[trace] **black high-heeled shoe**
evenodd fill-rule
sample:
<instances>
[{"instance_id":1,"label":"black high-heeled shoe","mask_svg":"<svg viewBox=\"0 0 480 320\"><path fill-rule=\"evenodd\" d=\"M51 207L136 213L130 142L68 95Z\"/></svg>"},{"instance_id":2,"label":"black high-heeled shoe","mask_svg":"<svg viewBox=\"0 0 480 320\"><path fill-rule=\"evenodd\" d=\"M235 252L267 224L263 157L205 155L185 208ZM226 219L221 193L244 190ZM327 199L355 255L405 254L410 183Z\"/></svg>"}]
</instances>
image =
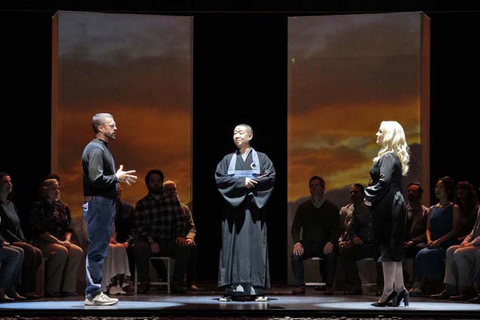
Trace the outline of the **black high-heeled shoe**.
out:
<instances>
[{"instance_id":1,"label":"black high-heeled shoe","mask_svg":"<svg viewBox=\"0 0 480 320\"><path fill-rule=\"evenodd\" d=\"M393 291L392 291L384 302L380 302L380 301L370 304L375 307L385 307L391 304L391 306L398 306L397 301L397 294L395 290Z\"/></svg>"},{"instance_id":2,"label":"black high-heeled shoe","mask_svg":"<svg viewBox=\"0 0 480 320\"><path fill-rule=\"evenodd\" d=\"M398 307L401 303L403 300L404 306L408 306L409 304L409 294L408 290L405 289L398 293L396 301L396 305L393 305L393 300L392 302L392 306Z\"/></svg>"}]
</instances>

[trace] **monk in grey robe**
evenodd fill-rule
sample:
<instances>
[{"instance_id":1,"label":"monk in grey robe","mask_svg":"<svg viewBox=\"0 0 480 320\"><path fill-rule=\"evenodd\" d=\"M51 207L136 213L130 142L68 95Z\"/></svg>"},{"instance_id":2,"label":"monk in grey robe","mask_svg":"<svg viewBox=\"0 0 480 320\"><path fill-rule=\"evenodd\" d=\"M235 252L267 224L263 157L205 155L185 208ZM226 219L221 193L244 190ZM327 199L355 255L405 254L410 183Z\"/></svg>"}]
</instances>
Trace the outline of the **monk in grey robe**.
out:
<instances>
[{"instance_id":1,"label":"monk in grey robe","mask_svg":"<svg viewBox=\"0 0 480 320\"><path fill-rule=\"evenodd\" d=\"M220 254L218 286L226 288L226 296L250 296L257 297L261 302L261 290L270 287L268 255L266 215L265 207L273 191L275 179L275 169L270 159L263 153L255 151L250 145L253 134L252 128L244 123L235 127L233 139L238 149L236 152L226 155L218 165L215 173L216 185L225 202L225 207L222 217L222 246Z\"/></svg>"}]
</instances>

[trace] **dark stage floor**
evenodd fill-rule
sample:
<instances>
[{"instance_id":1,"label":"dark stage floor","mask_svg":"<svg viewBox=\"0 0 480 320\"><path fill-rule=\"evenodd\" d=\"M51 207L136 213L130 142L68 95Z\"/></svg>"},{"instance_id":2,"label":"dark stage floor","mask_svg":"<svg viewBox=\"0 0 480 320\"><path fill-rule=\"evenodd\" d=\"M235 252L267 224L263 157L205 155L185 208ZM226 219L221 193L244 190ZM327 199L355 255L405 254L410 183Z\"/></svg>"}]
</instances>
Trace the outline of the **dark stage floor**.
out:
<instances>
[{"instance_id":1,"label":"dark stage floor","mask_svg":"<svg viewBox=\"0 0 480 320\"><path fill-rule=\"evenodd\" d=\"M327 296L310 288L305 296L293 296L289 294L292 288L285 287L268 291L268 302L232 302L222 303L218 301L222 291L202 291L196 294L176 295L169 295L160 293L140 294L129 296L121 296L118 305L106 307L85 307L82 296L72 298L52 299L40 299L32 302L0 303L0 318L16 316L27 317L75 317L88 316L133 317L139 316L150 317L182 317L187 316L196 318L219 317L259 317L263 318L274 317L364 317L368 318L382 316L387 317L449 318L480 319L480 305L476 304L442 301L438 301L426 298L410 298L410 307L394 307L381 308L373 307L369 304L379 299L373 295L353 296L345 296L339 292L333 296Z\"/></svg>"}]
</instances>

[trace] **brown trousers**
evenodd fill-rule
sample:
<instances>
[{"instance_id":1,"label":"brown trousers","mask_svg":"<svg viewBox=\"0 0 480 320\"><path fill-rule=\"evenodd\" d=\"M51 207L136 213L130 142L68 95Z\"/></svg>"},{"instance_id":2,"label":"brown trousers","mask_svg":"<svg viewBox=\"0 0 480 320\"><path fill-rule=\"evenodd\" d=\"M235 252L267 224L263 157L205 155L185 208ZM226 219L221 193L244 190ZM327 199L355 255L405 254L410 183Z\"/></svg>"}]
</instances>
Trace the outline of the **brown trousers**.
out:
<instances>
[{"instance_id":1,"label":"brown trousers","mask_svg":"<svg viewBox=\"0 0 480 320\"><path fill-rule=\"evenodd\" d=\"M76 292L76 286L78 269L84 254L82 249L78 246L70 242L70 248L68 249L64 246L60 244L47 242L40 239L41 240L36 240L34 244L42 251L44 256L49 260L46 263L46 284L45 291L49 293L56 293L67 292L69 293Z\"/></svg>"}]
</instances>

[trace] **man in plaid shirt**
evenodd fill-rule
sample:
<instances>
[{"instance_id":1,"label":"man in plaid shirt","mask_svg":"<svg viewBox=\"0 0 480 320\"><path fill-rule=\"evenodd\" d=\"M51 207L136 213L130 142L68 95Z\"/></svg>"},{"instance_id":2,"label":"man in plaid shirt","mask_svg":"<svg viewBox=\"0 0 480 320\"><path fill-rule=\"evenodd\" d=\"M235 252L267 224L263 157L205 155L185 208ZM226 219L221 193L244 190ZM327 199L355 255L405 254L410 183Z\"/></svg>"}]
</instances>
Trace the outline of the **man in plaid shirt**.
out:
<instances>
[{"instance_id":1,"label":"man in plaid shirt","mask_svg":"<svg viewBox=\"0 0 480 320\"><path fill-rule=\"evenodd\" d=\"M187 260L188 254L185 236L186 232L182 209L178 200L173 197L165 197L163 194L163 188L164 174L159 170L150 170L145 177L145 181L149 194L137 202L134 214L138 237L135 243L134 252L140 283L138 289L139 293L147 293L149 289L149 258L152 256L169 256L175 258L175 269L173 274L172 287L172 292L177 293L186 293L187 288L182 284L187 265ZM152 260L152 263L156 269L159 275L164 268L163 261Z\"/></svg>"}]
</instances>

